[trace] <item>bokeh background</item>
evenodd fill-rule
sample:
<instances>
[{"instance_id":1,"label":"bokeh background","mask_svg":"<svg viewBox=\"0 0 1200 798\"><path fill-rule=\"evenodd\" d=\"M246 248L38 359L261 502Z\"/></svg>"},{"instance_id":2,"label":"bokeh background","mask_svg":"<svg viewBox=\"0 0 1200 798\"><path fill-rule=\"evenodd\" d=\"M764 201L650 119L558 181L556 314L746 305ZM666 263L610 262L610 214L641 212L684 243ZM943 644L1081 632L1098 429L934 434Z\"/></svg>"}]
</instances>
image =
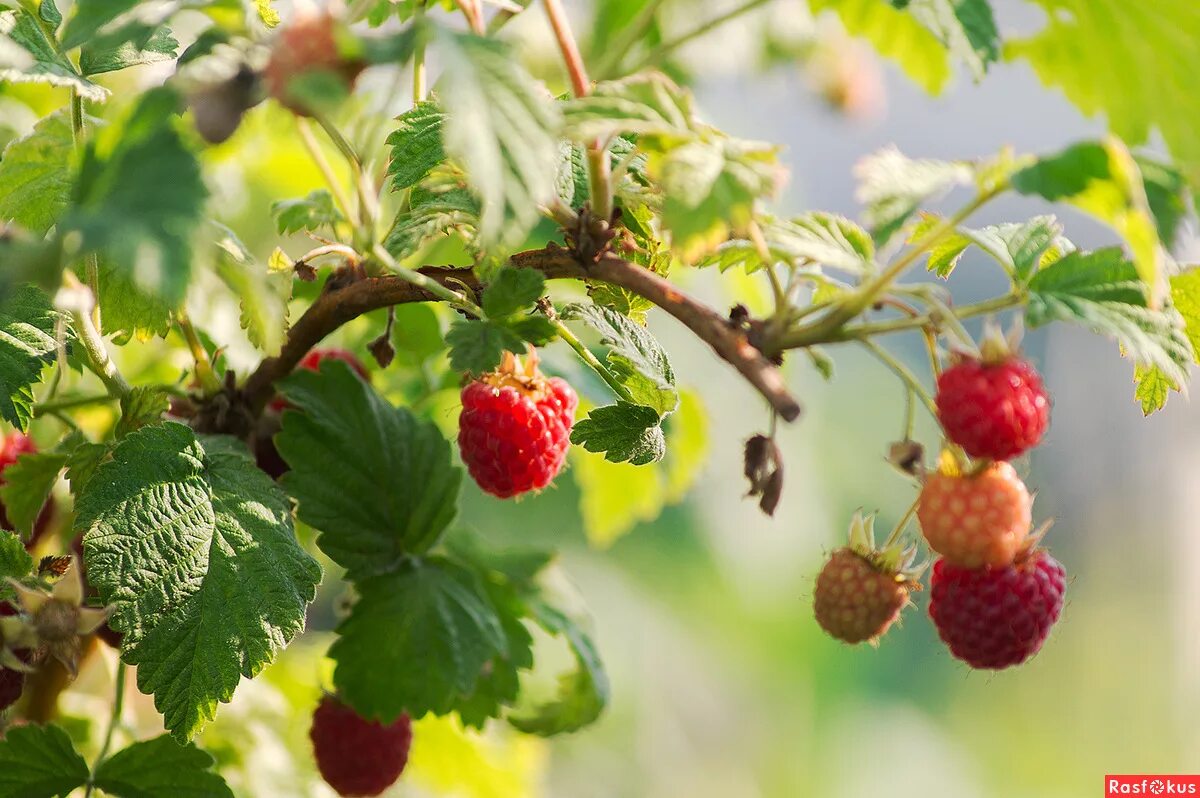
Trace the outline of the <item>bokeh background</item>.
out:
<instances>
[{"instance_id":1,"label":"bokeh background","mask_svg":"<svg viewBox=\"0 0 1200 798\"><path fill-rule=\"evenodd\" d=\"M1064 617L1043 652L1023 667L996 674L971 671L943 650L925 613L924 596L877 648L843 646L824 637L810 615L811 584L825 554L841 543L854 510L877 511L888 529L912 502L914 486L883 462L887 445L902 433L903 394L897 379L858 349L832 349L837 375L827 382L801 357L786 372L807 413L779 434L786 453L786 490L777 516L765 519L743 495L740 444L768 424L762 403L731 371L664 314L651 313L650 326L666 346L690 400L671 436L675 454L666 465L635 469L579 454L552 491L518 503L500 503L467 486L460 520L497 544L554 546L563 552L557 577L585 603L612 680L612 705L594 728L553 742L523 737L498 724L477 735L446 719L419 723L411 770L389 795L406 797L545 798L1080 798L1102 794L1103 774L1193 772L1200 755L1200 589L1195 575L1200 546L1196 409L1181 395L1148 420L1133 401L1132 368L1111 342L1059 327L1026 336L1027 352L1041 367L1055 402L1046 443L1018 466L1037 493L1036 516L1056 519L1047 544L1073 575ZM828 19L812 19L802 2L779 1L690 46L672 69L693 86L704 117L735 135L780 143L792 175L778 202L779 213L822 208L855 217L853 166L864 156L894 142L908 156L983 157L1011 144L1019 152L1049 151L1105 132L1104 120L1087 119L1022 63L1001 63L978 85L963 76L933 99ZM221 760L238 796L329 796L308 761L306 725L328 667L321 660L341 597L335 580L328 578L305 636L256 682L245 683L200 741ZM268 105L253 111L232 142L206 152L218 214L262 260L278 245L298 255L306 242L278 239L267 210L272 199L302 196L321 184L285 113ZM453 430L457 393L437 378L445 363L402 359L398 366L375 375L377 385ZM95 656L62 705L76 734L86 736L106 718L113 656ZM191 313L239 370L256 358L237 333L237 302L218 291L197 291ZM368 73L356 102L373 111L351 134L382 162L389 117L407 107L394 91L398 76ZM564 87L543 15L534 8L506 33L553 91ZM738 275L679 271L680 284L718 305L764 302L765 287ZM970 302L1003 291L1003 273L971 251L949 281L957 301ZM181 352L152 342L123 352L125 372L173 379L186 365ZM0 98L6 130L30 125L20 107L45 110L62 98L26 88ZM1117 242L1111 232L1080 214L1056 208L1070 238L1085 248ZM1039 201L1006 197L979 214L981 224L1022 220L1050 209ZM1022 2L998 0L995 8L1004 33L1036 31L1045 21ZM400 331L418 345L448 319L421 307L403 311ZM577 379L586 398L603 402L604 389L553 346L548 366ZM149 699L131 694L126 730L145 734L156 721ZM929 380L919 340L901 335L884 343ZM382 315L352 324L336 342L360 349L382 326ZM723 8L718 2L667 3L681 26ZM592 6L576 1L569 9L585 39ZM163 79L162 69L148 66L127 79L148 83ZM934 448L938 438L928 418L919 418L919 437ZM539 667L534 682L551 684L554 668ZM543 663L567 662L546 642ZM1188 237L1178 257L1200 256Z\"/></svg>"}]
</instances>

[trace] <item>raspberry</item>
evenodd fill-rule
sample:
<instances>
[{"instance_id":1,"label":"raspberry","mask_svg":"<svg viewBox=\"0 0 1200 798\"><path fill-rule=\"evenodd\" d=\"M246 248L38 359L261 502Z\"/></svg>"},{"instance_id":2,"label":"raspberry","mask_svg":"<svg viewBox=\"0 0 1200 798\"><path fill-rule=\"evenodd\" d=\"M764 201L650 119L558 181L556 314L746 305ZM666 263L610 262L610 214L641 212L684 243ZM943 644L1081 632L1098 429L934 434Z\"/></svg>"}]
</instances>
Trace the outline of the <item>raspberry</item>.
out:
<instances>
[{"instance_id":1,"label":"raspberry","mask_svg":"<svg viewBox=\"0 0 1200 798\"><path fill-rule=\"evenodd\" d=\"M293 82L323 74L341 82L348 93L365 65L360 60L346 57L340 44L340 24L330 13L308 13L299 16L287 27L281 30L273 46L263 77L268 93L287 108L302 116L312 115L314 109L310 108L302 92L297 92Z\"/></svg>"},{"instance_id":2,"label":"raspberry","mask_svg":"<svg viewBox=\"0 0 1200 798\"><path fill-rule=\"evenodd\" d=\"M1062 609L1066 585L1065 569L1044 550L1034 550L1012 565L998 568L966 569L941 560L935 563L932 574L929 612L941 637L955 657L976 668L1001 669L1024 662L1041 648Z\"/></svg>"},{"instance_id":3,"label":"raspberry","mask_svg":"<svg viewBox=\"0 0 1200 798\"><path fill-rule=\"evenodd\" d=\"M569 445L569 436L579 398L562 378L545 378L538 369L536 355L530 355L524 366L509 352L499 370L467 384L461 392L462 407L458 440L460 452L469 472L481 489L502 499L546 487L563 467Z\"/></svg>"},{"instance_id":4,"label":"raspberry","mask_svg":"<svg viewBox=\"0 0 1200 798\"><path fill-rule=\"evenodd\" d=\"M927 478L919 498L917 514L924 535L931 548L952 563L965 568L976 568L987 565L1001 567L1009 565L1025 542L1031 527L1032 497L1011 465L1005 462L995 462L973 476L942 472L934 473Z\"/></svg>"},{"instance_id":5,"label":"raspberry","mask_svg":"<svg viewBox=\"0 0 1200 798\"><path fill-rule=\"evenodd\" d=\"M406 766L412 739L410 716L404 715L390 725L364 719L334 696L326 696L315 711L310 733L317 765L324 780L342 796L375 796L383 792L399 778Z\"/></svg>"},{"instance_id":6,"label":"raspberry","mask_svg":"<svg viewBox=\"0 0 1200 798\"><path fill-rule=\"evenodd\" d=\"M1050 403L1041 379L1036 370L1024 360L1009 356L995 363L972 359L964 360L944 371L938 379L936 403L940 420L948 438L974 457L1007 460L1022 454L1038 444L1048 426Z\"/></svg>"},{"instance_id":7,"label":"raspberry","mask_svg":"<svg viewBox=\"0 0 1200 798\"><path fill-rule=\"evenodd\" d=\"M3 472L22 455L37 452L37 447L30 437L14 430L0 440L0 485L4 484ZM53 505L47 502L35 521L31 536L25 543L25 547L30 550L34 548L50 526L53 514ZM6 514L4 506L0 502L0 529L12 529L12 525Z\"/></svg>"}]
</instances>

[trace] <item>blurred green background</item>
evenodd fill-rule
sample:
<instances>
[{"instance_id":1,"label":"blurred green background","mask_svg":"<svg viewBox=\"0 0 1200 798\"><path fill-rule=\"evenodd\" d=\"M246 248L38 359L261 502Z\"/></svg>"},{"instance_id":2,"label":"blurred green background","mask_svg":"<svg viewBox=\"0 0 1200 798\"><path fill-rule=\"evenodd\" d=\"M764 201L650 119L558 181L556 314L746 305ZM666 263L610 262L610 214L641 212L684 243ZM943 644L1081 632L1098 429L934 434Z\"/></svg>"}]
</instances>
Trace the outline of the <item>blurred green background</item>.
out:
<instances>
[{"instance_id":1,"label":"blurred green background","mask_svg":"<svg viewBox=\"0 0 1200 798\"><path fill-rule=\"evenodd\" d=\"M1145 421L1133 401L1129 367L1107 341L1059 328L1026 339L1055 399L1051 430L1042 448L1017 466L1038 493L1035 514L1057 519L1047 544L1073 575L1063 618L1043 652L1022 668L995 674L971 671L947 655L926 616L923 595L877 648L843 646L824 637L811 617L811 586L825 554L841 544L854 509L877 510L887 529L911 503L915 488L883 461L887 445L902 432L903 394L896 378L858 350L833 350L837 376L828 383L801 357L788 364L788 375L807 412L780 433L787 457L785 495L775 519L765 519L743 495L740 444L768 423L758 398L702 345L658 312L649 321L666 346L690 399L671 429L672 458L640 470L577 452L554 488L535 498L503 504L467 486L460 519L497 544L553 546L562 551L561 580L585 602L613 683L611 706L597 726L551 743L521 736L495 723L482 735L465 732L451 719L419 723L411 769L388 795L478 798L870 798L1071 798L1101 795L1103 774L1194 772L1199 750L1200 617L1197 581L1197 425L1186 399L1174 396L1165 411ZM672 71L692 84L704 117L733 134L780 143L793 176L780 201L781 212L817 208L855 215L853 165L890 142L910 156L977 157L1011 144L1019 151L1047 151L1104 132L1020 64L998 64L980 86L961 77L946 94L932 99L826 19L812 20L801 3L778 2L689 47ZM306 725L327 668L320 660L336 618L340 587L330 577L310 615L311 632L261 678L244 685L199 742L220 759L238 796L329 796L310 766ZM293 120L277 107L261 106L229 143L206 151L214 209L262 261L277 244L298 256L307 242L278 239L268 211L271 201L304 195L322 182L296 138ZM374 379L394 400L413 403L453 433L458 395L441 359L405 358L449 320L429 309L405 308L398 328L399 361ZM212 280L213 291L196 290L189 309L234 369L245 371L257 358L237 328L237 301ZM370 72L353 102L370 111L350 133L382 165L389 117L406 107L393 90L405 77ZM105 717L113 658L106 650L63 700L79 734ZM763 302L763 286L736 275L679 271L676 280L717 305ZM534 9L508 32L554 91L564 87L543 17ZM177 342L123 349L123 370L135 378L176 379L188 364ZM1003 276L977 254L968 254L949 284L959 302L973 301L1001 288ZM7 137L33 123L19 108L51 109L63 93L20 88L2 97ZM545 355L550 369L572 376L586 400L604 401L604 389L558 345ZM994 203L979 221L1015 221L1049 210L1039 202L1016 198ZM1111 243L1112 235L1076 212L1065 211L1067 234L1083 247ZM1036 31L1043 21L1020 3L996 3L1002 30ZM359 350L383 328L382 313L350 325L336 342ZM929 380L918 340L901 337L884 342ZM132 727L147 733L157 720L148 698L131 701ZM718 10L721 3L668 3L681 20ZM128 80L151 83L164 77L156 66L133 70ZM569 5L580 29L588 30L589 3ZM938 442L931 422L919 417L920 438L931 448ZM556 286L555 298L577 296L572 286ZM553 681L540 667L533 688Z\"/></svg>"}]
</instances>

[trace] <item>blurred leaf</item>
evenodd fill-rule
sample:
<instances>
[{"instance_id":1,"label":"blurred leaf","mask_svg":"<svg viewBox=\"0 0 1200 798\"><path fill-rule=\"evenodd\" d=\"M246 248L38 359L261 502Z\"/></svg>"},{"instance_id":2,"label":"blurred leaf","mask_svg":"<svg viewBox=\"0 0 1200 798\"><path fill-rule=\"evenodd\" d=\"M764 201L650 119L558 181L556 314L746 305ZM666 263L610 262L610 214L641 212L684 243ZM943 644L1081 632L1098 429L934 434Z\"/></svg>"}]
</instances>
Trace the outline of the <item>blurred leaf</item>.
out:
<instances>
[{"instance_id":1,"label":"blurred leaf","mask_svg":"<svg viewBox=\"0 0 1200 798\"><path fill-rule=\"evenodd\" d=\"M445 160L442 137L445 115L435 102L422 102L397 118L397 129L387 138L386 143L392 147L387 172L392 178L392 188L397 191L414 186L424 179L432 169Z\"/></svg>"},{"instance_id":2,"label":"blurred leaf","mask_svg":"<svg viewBox=\"0 0 1200 798\"><path fill-rule=\"evenodd\" d=\"M0 60L0 82L23 83L43 83L53 86L74 89L81 97L94 102L103 102L108 96L108 90L80 76L68 58L60 52L56 45L41 28L30 13L24 10L11 11L0 11L0 42L11 42L20 58L7 57Z\"/></svg>"},{"instance_id":3,"label":"blurred leaf","mask_svg":"<svg viewBox=\"0 0 1200 798\"><path fill-rule=\"evenodd\" d=\"M810 0L810 7L814 14L831 9L838 15L847 31L853 36L866 39L881 55L896 62L908 77L930 94L939 94L947 84L951 73L948 53L936 35L911 15L892 7L886 0Z\"/></svg>"},{"instance_id":4,"label":"blurred leaf","mask_svg":"<svg viewBox=\"0 0 1200 798\"><path fill-rule=\"evenodd\" d=\"M943 235L928 251L927 270L946 280L957 266L967 248L971 245L972 241L958 230L951 230ZM908 237L908 242L912 244L923 239L944 222L943 217L929 213L923 213L921 219L913 228Z\"/></svg>"},{"instance_id":5,"label":"blurred leaf","mask_svg":"<svg viewBox=\"0 0 1200 798\"><path fill-rule=\"evenodd\" d=\"M1135 366L1134 376L1135 388L1134 397L1141 407L1143 414L1148 416L1164 407L1167 401L1170 391L1180 389L1176 383L1172 383L1163 371L1158 367L1139 364Z\"/></svg>"},{"instance_id":6,"label":"blurred leaf","mask_svg":"<svg viewBox=\"0 0 1200 798\"><path fill-rule=\"evenodd\" d=\"M647 72L619 80L600 82L588 96L569 99L562 103L566 136L584 145L598 138L607 139L623 133L656 139L650 148L661 149L667 146L661 139L684 141L693 138L697 130L693 115L693 102L690 94L661 73Z\"/></svg>"},{"instance_id":7,"label":"blurred leaf","mask_svg":"<svg viewBox=\"0 0 1200 798\"><path fill-rule=\"evenodd\" d=\"M0 416L20 430L27 430L33 413L33 387L40 382L43 368L54 360L57 349L56 328L61 317L53 308L48 297L38 288L26 285L7 292L0 305Z\"/></svg>"},{"instance_id":8,"label":"blurred leaf","mask_svg":"<svg viewBox=\"0 0 1200 798\"><path fill-rule=\"evenodd\" d=\"M27 540L32 534L34 526L68 458L67 453L53 452L37 452L23 455L3 470L3 479L0 483L0 500L10 523Z\"/></svg>"},{"instance_id":9,"label":"blurred leaf","mask_svg":"<svg viewBox=\"0 0 1200 798\"><path fill-rule=\"evenodd\" d=\"M306 605L313 599L321 568L296 542L289 499L270 477L258 469L245 445L231 438L207 437L201 440L185 425L169 422L136 430L115 447L112 460L99 466L77 502L76 529L84 530L89 582L99 589L103 602L116 605L109 624L123 634L122 659L138 668L138 689L155 697L155 705L175 739L186 741L214 716L219 702L229 701L242 678L253 678L303 628Z\"/></svg>"},{"instance_id":10,"label":"blurred leaf","mask_svg":"<svg viewBox=\"0 0 1200 798\"><path fill-rule=\"evenodd\" d=\"M473 249L475 233L479 223L480 208L477 200L466 189L432 190L423 185L413 186L410 193L408 210L399 213L385 242L387 250L398 259L404 259L415 254L434 240L451 235L458 235Z\"/></svg>"},{"instance_id":11,"label":"blurred leaf","mask_svg":"<svg viewBox=\"0 0 1200 798\"><path fill-rule=\"evenodd\" d=\"M342 697L362 715L388 724L407 711L415 720L430 712L441 716L455 709L458 702L472 693L486 663L505 651L506 640L499 618L474 573L443 558L407 559L396 571L357 583L359 597L349 617L338 626L339 636L330 649L330 655L338 664L333 678Z\"/></svg>"},{"instance_id":12,"label":"blurred leaf","mask_svg":"<svg viewBox=\"0 0 1200 798\"><path fill-rule=\"evenodd\" d=\"M0 798L51 798L68 794L85 783L90 775L88 765L75 749L69 737L61 727L54 725L11 726L0 741Z\"/></svg>"},{"instance_id":13,"label":"blurred leaf","mask_svg":"<svg viewBox=\"0 0 1200 798\"><path fill-rule=\"evenodd\" d=\"M1046 13L1046 27L1030 38L1006 43L1006 58L1025 58L1046 85L1058 88L1087 115L1104 114L1112 131L1131 144L1145 143L1156 128L1195 190L1200 184L1200 140L1194 133L1200 125L1200 108L1195 101L1193 79L1200 71L1200 50L1193 45L1200 39L1200 15L1193 0L1159 0L1153 3L1130 3L1123 0L1034 0Z\"/></svg>"},{"instance_id":14,"label":"blurred leaf","mask_svg":"<svg viewBox=\"0 0 1200 798\"><path fill-rule=\"evenodd\" d=\"M166 734L152 739L135 743L105 759L96 770L95 784L101 790L118 798L164 798L168 796L186 796L190 798L233 798L233 793L219 774L212 772L214 761L212 757L192 744L182 745Z\"/></svg>"},{"instance_id":15,"label":"blurred leaf","mask_svg":"<svg viewBox=\"0 0 1200 798\"><path fill-rule=\"evenodd\" d=\"M613 405L593 409L586 418L577 422L571 432L571 443L583 446L588 452L604 452L606 459L612 462L629 462L635 465L644 465L661 460L665 456L666 446L660 425L661 417L655 409L630 403L622 400Z\"/></svg>"},{"instance_id":16,"label":"blurred leaf","mask_svg":"<svg viewBox=\"0 0 1200 798\"><path fill-rule=\"evenodd\" d=\"M455 516L462 471L452 463L450 445L432 423L417 419L409 409L392 406L342 362L325 362L319 372L298 370L280 384L283 394L294 408L284 412L281 432L274 438L280 453L291 468L283 477L284 488L299 502L298 518L319 531L318 547L356 579L395 570L406 557L423 553L434 545ZM339 469L330 470L330 463L342 464Z\"/></svg>"},{"instance_id":17,"label":"blurred leaf","mask_svg":"<svg viewBox=\"0 0 1200 798\"><path fill-rule=\"evenodd\" d=\"M1185 325L1185 333L1192 347L1194 359L1200 363L1200 269L1192 268L1170 278L1170 290L1172 305L1182 318ZM1139 365L1135 369L1135 398L1141 405L1144 414L1149 415L1165 406L1170 390L1180 391L1180 384L1171 380L1160 367Z\"/></svg>"},{"instance_id":18,"label":"blurred leaf","mask_svg":"<svg viewBox=\"0 0 1200 798\"><path fill-rule=\"evenodd\" d=\"M291 262L273 257L264 265L257 263L245 246L228 227L212 222L216 235L216 270L218 275L240 301L240 322L250 341L268 356L278 356L286 339L289 317L289 302L293 294L295 270Z\"/></svg>"},{"instance_id":19,"label":"blurred leaf","mask_svg":"<svg viewBox=\"0 0 1200 798\"><path fill-rule=\"evenodd\" d=\"M86 43L82 47L80 53L80 71L89 76L116 71L139 65L162 62L174 59L178 51L179 44L169 28L162 27L152 31L149 38L139 45L129 40L110 47L96 47Z\"/></svg>"},{"instance_id":20,"label":"blurred leaf","mask_svg":"<svg viewBox=\"0 0 1200 798\"><path fill-rule=\"evenodd\" d=\"M509 316L523 310L528 310L544 291L545 277L537 270L506 267L496 273L483 291L482 302L483 309L490 319Z\"/></svg>"},{"instance_id":21,"label":"blurred leaf","mask_svg":"<svg viewBox=\"0 0 1200 798\"><path fill-rule=\"evenodd\" d=\"M480 248L490 252L519 246L539 219L538 206L554 197L555 166L557 161L559 117L556 110L506 45L498 41L440 29L438 39L445 68L439 84L439 98L446 115L443 125L443 144L448 155L460 162L481 205L478 235Z\"/></svg>"},{"instance_id":22,"label":"blurred leaf","mask_svg":"<svg viewBox=\"0 0 1200 798\"><path fill-rule=\"evenodd\" d=\"M854 170L859 183L856 198L865 205L864 217L871 228L874 240L881 245L889 240L923 204L947 192L955 186L969 183L973 176L973 169L966 163L945 161L908 159L892 145L860 161Z\"/></svg>"},{"instance_id":23,"label":"blurred leaf","mask_svg":"<svg viewBox=\"0 0 1200 798\"><path fill-rule=\"evenodd\" d=\"M445 348L439 320L437 314L427 303L412 303L395 307L395 323L393 331L393 341L395 345L397 358L402 362L411 365L419 365Z\"/></svg>"},{"instance_id":24,"label":"blurred leaf","mask_svg":"<svg viewBox=\"0 0 1200 798\"><path fill-rule=\"evenodd\" d=\"M665 420L665 435L667 442L667 453L663 463L664 469L664 503L675 504L683 501L705 466L709 450L709 420L701 398L697 392L685 389L680 391L680 401L677 410Z\"/></svg>"},{"instance_id":25,"label":"blurred leaf","mask_svg":"<svg viewBox=\"0 0 1200 798\"><path fill-rule=\"evenodd\" d=\"M593 304L575 303L562 308L563 319L579 319L600 334L602 344L609 348L607 361L618 380L628 389L635 403L649 407L661 416L671 412L677 407L679 399L675 384L675 375L668 357L661 345L646 328L612 309Z\"/></svg>"},{"instance_id":26,"label":"blurred leaf","mask_svg":"<svg viewBox=\"0 0 1200 798\"><path fill-rule=\"evenodd\" d=\"M9 144L0 160L0 219L7 219L43 236L57 221L69 203L71 190L74 146L68 112L60 111L41 119L30 134Z\"/></svg>"},{"instance_id":27,"label":"blurred leaf","mask_svg":"<svg viewBox=\"0 0 1200 798\"><path fill-rule=\"evenodd\" d=\"M1043 257L1059 238L1063 228L1053 216L1038 216L1024 223L1008 223L977 229L960 227L946 234L930 249L928 269L943 278L949 277L965 250L973 244L980 248L1001 264L1017 283L1024 284L1039 267ZM919 241L945 220L936 214L924 214L909 236L909 243Z\"/></svg>"},{"instance_id":28,"label":"blurred leaf","mask_svg":"<svg viewBox=\"0 0 1200 798\"><path fill-rule=\"evenodd\" d=\"M326 189L316 189L303 198L277 201L271 204L271 213L276 219L277 230L279 234L286 235L303 231L317 231L323 228L333 229L335 225L346 220L335 204L332 195Z\"/></svg>"},{"instance_id":29,"label":"blurred leaf","mask_svg":"<svg viewBox=\"0 0 1200 798\"><path fill-rule=\"evenodd\" d=\"M7 600L14 596L15 592L7 579L22 580L29 576L33 570L35 564L32 557L25 548L23 541L18 535L5 531L0 531L0 600ZM0 786L3 786L3 774L0 772Z\"/></svg>"},{"instance_id":30,"label":"blurred leaf","mask_svg":"<svg viewBox=\"0 0 1200 798\"><path fill-rule=\"evenodd\" d=\"M993 12L988 0L913 0L907 4L907 9L921 22L935 34L952 55L964 61L977 81L982 79L990 65L1000 58L1000 39Z\"/></svg>"}]
</instances>

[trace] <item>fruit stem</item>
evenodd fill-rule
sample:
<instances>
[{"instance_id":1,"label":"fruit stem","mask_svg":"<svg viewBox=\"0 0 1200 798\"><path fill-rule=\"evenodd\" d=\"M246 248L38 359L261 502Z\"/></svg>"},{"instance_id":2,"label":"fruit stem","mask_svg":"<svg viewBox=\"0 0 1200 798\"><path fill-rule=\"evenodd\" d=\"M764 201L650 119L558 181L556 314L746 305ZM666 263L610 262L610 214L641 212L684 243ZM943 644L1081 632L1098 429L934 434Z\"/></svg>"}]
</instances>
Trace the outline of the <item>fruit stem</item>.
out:
<instances>
[{"instance_id":1,"label":"fruit stem","mask_svg":"<svg viewBox=\"0 0 1200 798\"><path fill-rule=\"evenodd\" d=\"M938 417L936 406L929 394L908 368L884 349L872 340L864 339L859 342L867 349L890 370L900 378L910 392L918 396L935 421L937 421Z\"/></svg>"},{"instance_id":2,"label":"fruit stem","mask_svg":"<svg viewBox=\"0 0 1200 798\"><path fill-rule=\"evenodd\" d=\"M112 396L120 398L129 395L131 388L112 361L91 314L95 304L95 296L88 287L81 284L73 274L66 272L64 280L67 284L56 297L56 305L70 313L76 334L87 356L88 366L102 381Z\"/></svg>"},{"instance_id":3,"label":"fruit stem","mask_svg":"<svg viewBox=\"0 0 1200 798\"><path fill-rule=\"evenodd\" d=\"M212 396L220 392L221 384L213 368L211 360L194 327L186 315L179 314L176 321L195 362L195 373L202 390L206 396Z\"/></svg>"},{"instance_id":4,"label":"fruit stem","mask_svg":"<svg viewBox=\"0 0 1200 798\"><path fill-rule=\"evenodd\" d=\"M98 769L105 759L111 747L115 730L119 724L123 709L127 665L119 659L115 677L114 697L111 715L102 746L94 762L89 775L84 798L90 798L95 788L95 779Z\"/></svg>"},{"instance_id":5,"label":"fruit stem","mask_svg":"<svg viewBox=\"0 0 1200 798\"><path fill-rule=\"evenodd\" d=\"M635 64L629 73L634 73L650 67L658 66L672 53L687 44L706 35L716 29L742 15L767 4L771 0L749 0L749 1L722 14L673 39L663 43L649 52Z\"/></svg>"},{"instance_id":6,"label":"fruit stem","mask_svg":"<svg viewBox=\"0 0 1200 798\"><path fill-rule=\"evenodd\" d=\"M919 495L918 498L912 502L907 510L900 520L893 529L881 548L885 551L898 543L904 531L910 523L918 508L919 504Z\"/></svg>"},{"instance_id":7,"label":"fruit stem","mask_svg":"<svg viewBox=\"0 0 1200 798\"><path fill-rule=\"evenodd\" d=\"M401 266L389 252L380 244L376 242L371 250L373 255L385 266L398 277L466 312L479 319L483 319L487 316L482 309L464 295L445 286L441 283L417 271Z\"/></svg>"},{"instance_id":8,"label":"fruit stem","mask_svg":"<svg viewBox=\"0 0 1200 798\"><path fill-rule=\"evenodd\" d=\"M426 45L424 36L418 36L413 58L412 77L412 90L414 106L424 101L427 95L426 70ZM425 3L417 3L415 25L419 27L423 22L425 15Z\"/></svg>"},{"instance_id":9,"label":"fruit stem","mask_svg":"<svg viewBox=\"0 0 1200 798\"><path fill-rule=\"evenodd\" d=\"M611 372L574 334L561 320L554 311L553 307L547 302L541 305L542 311L554 326L560 338L572 348L581 360L595 371L619 398L633 404L638 404L631 393Z\"/></svg>"}]
</instances>

